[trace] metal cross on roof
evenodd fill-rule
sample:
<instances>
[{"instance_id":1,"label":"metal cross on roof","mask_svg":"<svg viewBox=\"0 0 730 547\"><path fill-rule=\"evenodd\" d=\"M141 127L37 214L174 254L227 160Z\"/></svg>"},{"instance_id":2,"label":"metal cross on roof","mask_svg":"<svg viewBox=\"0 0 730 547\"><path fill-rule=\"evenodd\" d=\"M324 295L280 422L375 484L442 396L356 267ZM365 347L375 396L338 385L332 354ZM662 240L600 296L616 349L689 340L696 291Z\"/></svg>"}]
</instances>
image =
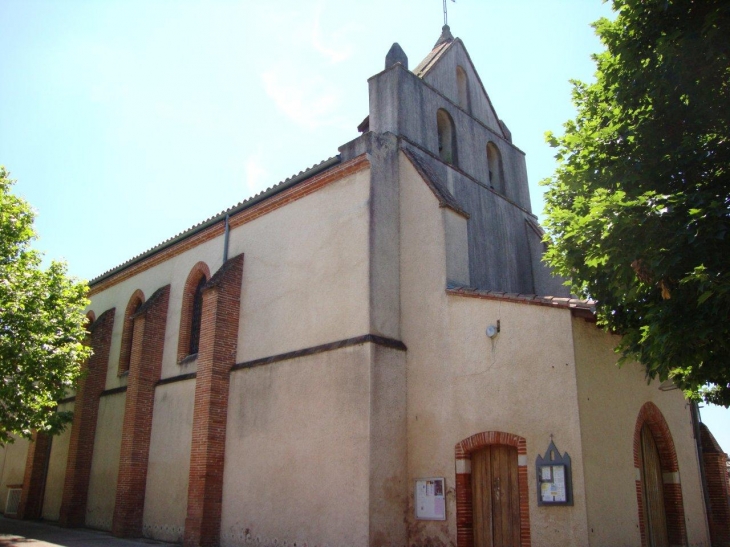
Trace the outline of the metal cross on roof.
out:
<instances>
[{"instance_id":1,"label":"metal cross on roof","mask_svg":"<svg viewBox=\"0 0 730 547\"><path fill-rule=\"evenodd\" d=\"M448 25L447 18L447 0L443 0L443 4L444 20L444 26ZM457 0L452 0L450 1L454 2Z\"/></svg>"}]
</instances>

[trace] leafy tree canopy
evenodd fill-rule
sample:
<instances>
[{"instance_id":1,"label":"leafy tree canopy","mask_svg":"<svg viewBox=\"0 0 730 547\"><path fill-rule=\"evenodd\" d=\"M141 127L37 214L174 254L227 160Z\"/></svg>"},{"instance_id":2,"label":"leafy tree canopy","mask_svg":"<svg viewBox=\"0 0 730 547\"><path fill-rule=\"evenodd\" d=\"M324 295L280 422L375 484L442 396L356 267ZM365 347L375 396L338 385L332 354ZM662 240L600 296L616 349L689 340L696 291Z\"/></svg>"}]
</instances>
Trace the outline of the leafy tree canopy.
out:
<instances>
[{"instance_id":1,"label":"leafy tree canopy","mask_svg":"<svg viewBox=\"0 0 730 547\"><path fill-rule=\"evenodd\" d=\"M13 183L4 168L0 165L0 443L12 442L12 434L30 438L33 430L57 434L70 419L72 413L56 411L57 402L66 396L80 374L80 365L91 353L83 343L86 334L84 308L89 303L86 299L87 285L67 277L64 263L53 262L46 271L41 266L42 255L29 247L35 236L33 229L34 215L29 205L10 191Z\"/></svg>"},{"instance_id":2,"label":"leafy tree canopy","mask_svg":"<svg viewBox=\"0 0 730 547\"><path fill-rule=\"evenodd\" d=\"M577 110L576 119L566 122L564 136L546 135L556 149L559 164L555 174L547 180L546 209L549 246L547 260L561 274L571 279L574 293L597 300L598 323L624 336L618 349L622 361L635 358L645 366L648 378L672 379L687 395L727 407L730 401L730 3L726 0L614 0L615 20L600 19L593 25L607 50L594 56L597 67L595 84L573 81L573 100Z\"/></svg>"}]
</instances>

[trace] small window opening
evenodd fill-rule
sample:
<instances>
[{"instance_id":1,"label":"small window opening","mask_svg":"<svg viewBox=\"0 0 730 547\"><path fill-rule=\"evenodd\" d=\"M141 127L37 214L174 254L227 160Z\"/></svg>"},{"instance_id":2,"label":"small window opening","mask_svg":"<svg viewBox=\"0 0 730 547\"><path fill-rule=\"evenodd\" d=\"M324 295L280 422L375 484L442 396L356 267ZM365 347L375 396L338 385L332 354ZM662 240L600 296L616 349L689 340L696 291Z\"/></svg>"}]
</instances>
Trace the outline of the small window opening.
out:
<instances>
[{"instance_id":1,"label":"small window opening","mask_svg":"<svg viewBox=\"0 0 730 547\"><path fill-rule=\"evenodd\" d=\"M439 156L444 162L457 165L456 133L453 121L450 115L444 109L438 109L437 114L438 148Z\"/></svg>"},{"instance_id":2,"label":"small window opening","mask_svg":"<svg viewBox=\"0 0 730 547\"><path fill-rule=\"evenodd\" d=\"M487 145L487 156L489 176L489 185L496 191L503 194L505 192L503 171L501 155L497 147L494 143L490 142Z\"/></svg>"},{"instance_id":3,"label":"small window opening","mask_svg":"<svg viewBox=\"0 0 730 547\"><path fill-rule=\"evenodd\" d=\"M456 71L456 76L458 96L458 102L459 106L470 113L468 80L465 71L461 66L457 66Z\"/></svg>"}]
</instances>

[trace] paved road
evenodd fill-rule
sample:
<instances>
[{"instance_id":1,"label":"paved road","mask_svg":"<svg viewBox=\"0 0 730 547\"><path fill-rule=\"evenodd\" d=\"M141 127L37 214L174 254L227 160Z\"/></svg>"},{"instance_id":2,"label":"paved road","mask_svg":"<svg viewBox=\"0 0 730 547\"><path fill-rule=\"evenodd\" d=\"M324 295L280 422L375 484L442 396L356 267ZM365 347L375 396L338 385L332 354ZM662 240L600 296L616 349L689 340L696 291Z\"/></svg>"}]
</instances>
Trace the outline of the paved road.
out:
<instances>
[{"instance_id":1,"label":"paved road","mask_svg":"<svg viewBox=\"0 0 730 547\"><path fill-rule=\"evenodd\" d=\"M148 547L155 545L162 547L174 547L170 544L146 539L131 540L116 538L107 533L85 529L66 529L49 523L39 522L22 521L0 517L0 547L51 547L55 546L70 547Z\"/></svg>"}]
</instances>

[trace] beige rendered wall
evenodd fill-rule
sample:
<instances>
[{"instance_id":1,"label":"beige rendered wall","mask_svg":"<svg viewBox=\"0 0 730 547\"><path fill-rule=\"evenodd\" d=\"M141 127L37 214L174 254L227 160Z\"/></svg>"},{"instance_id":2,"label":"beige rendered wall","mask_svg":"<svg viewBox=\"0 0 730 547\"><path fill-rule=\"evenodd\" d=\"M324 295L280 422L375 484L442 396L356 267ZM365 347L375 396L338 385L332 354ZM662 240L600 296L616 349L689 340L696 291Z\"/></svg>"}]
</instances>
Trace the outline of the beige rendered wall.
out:
<instances>
[{"instance_id":1,"label":"beige rendered wall","mask_svg":"<svg viewBox=\"0 0 730 547\"><path fill-rule=\"evenodd\" d=\"M29 441L22 438L16 437L13 443L6 444L5 446L0 446L0 512L4 514L7 498L7 489L8 485L22 485L23 482Z\"/></svg>"},{"instance_id":2,"label":"beige rendered wall","mask_svg":"<svg viewBox=\"0 0 730 547\"><path fill-rule=\"evenodd\" d=\"M361 335L368 333L367 278L369 173L367 169L325 186L315 192L231 230L228 256L245 253L241 320L237 361L249 360ZM156 393L144 522L145 534L159 539L176 540L185 518L194 390L194 381L159 386ZM126 376L117 376L125 309L134 291L141 290L147 299L160 287L171 284L162 368L162 379L196 371L196 361L181 366L177 362L177 347L183 290L189 272L198 261L206 262L212 275L221 267L223 256L223 240L222 235L182 253L94 295L90 307L97 316L112 307L116 308L106 385L110 389L126 385ZM113 512L124 409L124 395L112 395L101 399L92 467L87 525L109 530Z\"/></svg>"},{"instance_id":3,"label":"beige rendered wall","mask_svg":"<svg viewBox=\"0 0 730 547\"><path fill-rule=\"evenodd\" d=\"M710 545L703 512L704 505L700 484L699 469L692 431L690 410L680 390L661 392L658 380L647 384L642 367L636 364L627 364L620 368L616 366L617 355L612 351L619 338L608 334L581 319L573 319L573 326L579 395L579 406L585 457L584 462L590 546L640 545L638 508L635 487L636 474L634 466L633 445L634 431L639 412L644 403L651 401L660 409L670 429L677 453L689 544L693 546Z\"/></svg>"},{"instance_id":4,"label":"beige rendered wall","mask_svg":"<svg viewBox=\"0 0 730 547\"><path fill-rule=\"evenodd\" d=\"M52 442L45 488L42 512L42 516L44 520L56 521L59 519L68 455L72 424L69 423L64 431L60 434L53 437ZM74 402L69 402L59 405L59 411L73 411L74 407Z\"/></svg>"},{"instance_id":5,"label":"beige rendered wall","mask_svg":"<svg viewBox=\"0 0 730 547\"><path fill-rule=\"evenodd\" d=\"M120 456L122 428L126 395L121 393L101 397L99 404L99 410L94 445L87 501L86 526L107 531L111 530L115 501Z\"/></svg>"},{"instance_id":6,"label":"beige rendered wall","mask_svg":"<svg viewBox=\"0 0 730 547\"><path fill-rule=\"evenodd\" d=\"M409 544L416 546L456 542L455 495L455 443L482 431L502 431L526 437L532 546L585 546L587 537L580 432L576 394L575 366L571 340L571 314L566 310L454 296L445 294L446 274L444 247L445 229L437 201L407 162L401 160L401 274L403 341L407 346L409 507ZM575 499L574 507L537 507L534 463L537 455L547 449L552 433L559 450L571 454ZM413 515L413 492L415 478L445 476L447 484L447 522L416 521ZM487 325L495 325L499 319L502 331L492 340L485 333Z\"/></svg>"},{"instance_id":7,"label":"beige rendered wall","mask_svg":"<svg viewBox=\"0 0 730 547\"><path fill-rule=\"evenodd\" d=\"M241 317L237 362L263 357L356 336L367 333L367 320L368 225L369 171L365 169L326 186L315 192L230 230L229 257L245 253ZM160 286L171 285L162 369L162 379L196 371L196 361L181 366L177 362L177 347L183 291L188 274L197 262L204 261L213 275L222 266L224 237L220 236L197 246L94 295L90 307L97 316L112 307L116 307L115 319L106 386L108 390L126 384L126 376L117 376L125 307L138 288L148 299Z\"/></svg>"},{"instance_id":8,"label":"beige rendered wall","mask_svg":"<svg viewBox=\"0 0 730 547\"><path fill-rule=\"evenodd\" d=\"M185 525L194 403L195 380L188 380L160 386L155 390L155 401L150 449L143 522L143 533L147 537L170 542L181 542Z\"/></svg>"},{"instance_id":9,"label":"beige rendered wall","mask_svg":"<svg viewBox=\"0 0 730 547\"><path fill-rule=\"evenodd\" d=\"M226 439L221 543L225 547L238 546L252 542L265 545L319 545L368 546L368 472L369 400L371 344L364 344L233 372L231 378Z\"/></svg>"},{"instance_id":10,"label":"beige rendered wall","mask_svg":"<svg viewBox=\"0 0 730 547\"><path fill-rule=\"evenodd\" d=\"M243 362L366 334L368 329L368 208L370 172L366 169L329 185L305 197L258 218L232 231L230 255L245 253L237 362Z\"/></svg>"}]
</instances>

